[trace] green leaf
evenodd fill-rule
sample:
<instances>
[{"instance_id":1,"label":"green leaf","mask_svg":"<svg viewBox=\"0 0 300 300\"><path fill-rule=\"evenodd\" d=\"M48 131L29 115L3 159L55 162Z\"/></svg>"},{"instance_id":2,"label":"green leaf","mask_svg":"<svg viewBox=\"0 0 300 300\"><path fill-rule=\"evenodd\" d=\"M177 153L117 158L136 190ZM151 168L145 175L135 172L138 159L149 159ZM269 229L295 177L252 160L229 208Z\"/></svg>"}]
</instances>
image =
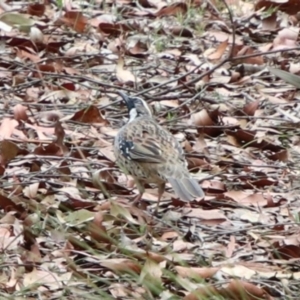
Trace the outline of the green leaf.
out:
<instances>
[{"instance_id":1,"label":"green leaf","mask_svg":"<svg viewBox=\"0 0 300 300\"><path fill-rule=\"evenodd\" d=\"M10 12L6 12L0 15L0 21L6 24L7 25L18 28L21 31L25 32L29 32L31 27L35 24L35 21L29 18L29 16L25 14L14 13Z\"/></svg>"},{"instance_id":2,"label":"green leaf","mask_svg":"<svg viewBox=\"0 0 300 300\"><path fill-rule=\"evenodd\" d=\"M296 88L300 88L300 76L278 69L268 67L269 71L276 76L282 79L286 82L296 87Z\"/></svg>"},{"instance_id":3,"label":"green leaf","mask_svg":"<svg viewBox=\"0 0 300 300\"><path fill-rule=\"evenodd\" d=\"M83 209L69 213L64 215L62 214L57 215L62 223L64 223L71 227L74 226L78 226L86 223L93 220L96 213Z\"/></svg>"},{"instance_id":4,"label":"green leaf","mask_svg":"<svg viewBox=\"0 0 300 300\"><path fill-rule=\"evenodd\" d=\"M112 202L111 207L111 215L117 217L119 215L123 217L129 222L133 224L139 225L138 224L140 223L134 219L127 208L124 207L119 205L116 203Z\"/></svg>"}]
</instances>

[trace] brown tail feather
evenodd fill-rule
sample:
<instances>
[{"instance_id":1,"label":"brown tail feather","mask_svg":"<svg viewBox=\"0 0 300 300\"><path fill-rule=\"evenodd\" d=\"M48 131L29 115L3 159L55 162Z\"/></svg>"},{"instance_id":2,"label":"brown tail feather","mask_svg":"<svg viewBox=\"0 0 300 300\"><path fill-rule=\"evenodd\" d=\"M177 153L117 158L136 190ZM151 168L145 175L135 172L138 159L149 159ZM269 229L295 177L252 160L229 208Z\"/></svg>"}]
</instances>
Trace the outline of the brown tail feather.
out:
<instances>
[{"instance_id":1,"label":"brown tail feather","mask_svg":"<svg viewBox=\"0 0 300 300\"><path fill-rule=\"evenodd\" d=\"M168 180L172 186L176 195L182 200L186 201L190 201L197 197L204 197L205 195L202 189L199 185L197 181L195 179L186 177L188 178L177 179L173 178L168 178Z\"/></svg>"}]
</instances>

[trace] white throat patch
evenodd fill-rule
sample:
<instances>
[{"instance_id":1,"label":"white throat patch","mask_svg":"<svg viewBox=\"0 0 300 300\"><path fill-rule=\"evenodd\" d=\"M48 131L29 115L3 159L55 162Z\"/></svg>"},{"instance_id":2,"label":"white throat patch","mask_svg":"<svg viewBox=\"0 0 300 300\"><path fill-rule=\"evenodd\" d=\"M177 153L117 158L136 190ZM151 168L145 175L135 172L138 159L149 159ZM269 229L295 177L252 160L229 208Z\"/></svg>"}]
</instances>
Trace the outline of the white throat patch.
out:
<instances>
[{"instance_id":1,"label":"white throat patch","mask_svg":"<svg viewBox=\"0 0 300 300\"><path fill-rule=\"evenodd\" d=\"M132 108L129 113L129 119L128 123L132 122L137 116L138 114L136 108Z\"/></svg>"},{"instance_id":2,"label":"white throat patch","mask_svg":"<svg viewBox=\"0 0 300 300\"><path fill-rule=\"evenodd\" d=\"M152 117L152 113L147 103L147 102L142 99L140 99L142 102L144 107L147 111L150 117L151 115Z\"/></svg>"}]
</instances>

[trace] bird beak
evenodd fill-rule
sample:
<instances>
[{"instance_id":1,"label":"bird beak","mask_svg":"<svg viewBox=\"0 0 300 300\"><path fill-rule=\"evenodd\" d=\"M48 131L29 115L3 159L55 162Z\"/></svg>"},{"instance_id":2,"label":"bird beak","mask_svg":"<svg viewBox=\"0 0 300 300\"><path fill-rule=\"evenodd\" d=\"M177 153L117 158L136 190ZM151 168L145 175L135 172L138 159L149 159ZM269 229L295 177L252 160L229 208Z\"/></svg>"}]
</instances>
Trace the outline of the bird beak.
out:
<instances>
[{"instance_id":1,"label":"bird beak","mask_svg":"<svg viewBox=\"0 0 300 300\"><path fill-rule=\"evenodd\" d=\"M118 91L118 93L122 98L126 104L128 111L130 112L131 109L135 108L134 102L131 97L122 91Z\"/></svg>"},{"instance_id":2,"label":"bird beak","mask_svg":"<svg viewBox=\"0 0 300 300\"><path fill-rule=\"evenodd\" d=\"M127 103L130 102L130 98L127 94L122 91L118 91L119 96L121 96L123 100Z\"/></svg>"}]
</instances>

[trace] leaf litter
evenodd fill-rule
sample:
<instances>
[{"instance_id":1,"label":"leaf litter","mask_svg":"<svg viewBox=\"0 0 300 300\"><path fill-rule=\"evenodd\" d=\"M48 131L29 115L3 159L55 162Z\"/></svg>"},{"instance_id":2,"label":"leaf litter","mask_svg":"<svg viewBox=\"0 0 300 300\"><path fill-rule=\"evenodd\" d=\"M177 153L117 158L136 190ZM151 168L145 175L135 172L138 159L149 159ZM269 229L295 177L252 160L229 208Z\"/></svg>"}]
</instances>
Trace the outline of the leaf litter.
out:
<instances>
[{"instance_id":1,"label":"leaf litter","mask_svg":"<svg viewBox=\"0 0 300 300\"><path fill-rule=\"evenodd\" d=\"M0 200L0 243L2 259L0 296L7 299L198 299L297 299L300 291L299 194L299 123L298 58L299 4L292 0L278 1L184 1L180 2L124 0L86 3L78 1L18 4L1 2L0 28L2 36L0 74L1 78L0 171L2 177ZM153 108L157 120L172 132L185 149L189 168L206 193L205 199L196 199L188 205L175 198L169 185L159 207L158 216L152 216L156 207L157 189L149 184L139 207L132 207L131 203L137 193L132 178L123 174L116 165L113 153L113 139L118 129L126 120L126 109L116 94L119 89L144 97Z\"/></svg>"}]
</instances>

